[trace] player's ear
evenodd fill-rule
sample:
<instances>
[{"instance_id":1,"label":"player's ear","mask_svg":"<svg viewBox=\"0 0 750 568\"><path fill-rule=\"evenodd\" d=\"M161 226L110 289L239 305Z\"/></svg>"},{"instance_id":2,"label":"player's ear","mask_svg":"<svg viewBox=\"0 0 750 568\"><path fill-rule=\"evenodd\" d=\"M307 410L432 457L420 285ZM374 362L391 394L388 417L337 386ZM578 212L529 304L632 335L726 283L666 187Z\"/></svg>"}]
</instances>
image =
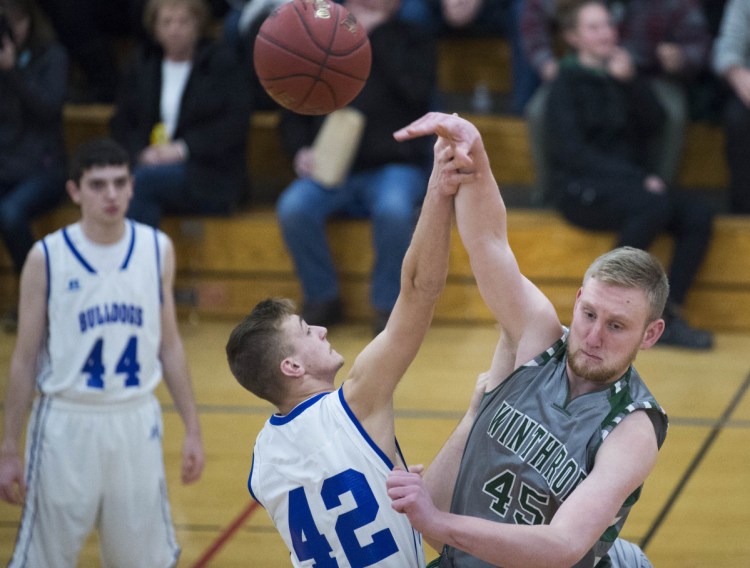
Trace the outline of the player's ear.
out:
<instances>
[{"instance_id":1,"label":"player's ear","mask_svg":"<svg viewBox=\"0 0 750 568\"><path fill-rule=\"evenodd\" d=\"M72 180L67 180L65 186L67 192L70 198L74 204L78 205L80 201L80 190L77 183Z\"/></svg>"},{"instance_id":2,"label":"player's ear","mask_svg":"<svg viewBox=\"0 0 750 568\"><path fill-rule=\"evenodd\" d=\"M280 368L283 374L287 376L296 378L302 376L304 373L304 368L302 364L293 357L287 357L280 363Z\"/></svg>"},{"instance_id":3,"label":"player's ear","mask_svg":"<svg viewBox=\"0 0 750 568\"><path fill-rule=\"evenodd\" d=\"M648 349L656 343L661 336L665 328L665 321L660 318L648 324L644 334L640 349Z\"/></svg>"}]
</instances>

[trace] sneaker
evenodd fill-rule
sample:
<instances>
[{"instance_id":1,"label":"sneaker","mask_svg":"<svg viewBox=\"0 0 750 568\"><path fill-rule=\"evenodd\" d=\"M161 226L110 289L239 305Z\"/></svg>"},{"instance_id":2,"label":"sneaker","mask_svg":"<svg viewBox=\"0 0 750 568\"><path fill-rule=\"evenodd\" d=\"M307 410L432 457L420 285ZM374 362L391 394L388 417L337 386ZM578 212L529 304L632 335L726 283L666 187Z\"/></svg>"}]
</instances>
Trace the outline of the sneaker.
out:
<instances>
[{"instance_id":1,"label":"sneaker","mask_svg":"<svg viewBox=\"0 0 750 568\"><path fill-rule=\"evenodd\" d=\"M336 298L332 300L320 302L306 302L303 306L301 317L309 324L318 326L327 327L334 325L343 321L343 307L340 298Z\"/></svg>"},{"instance_id":2,"label":"sneaker","mask_svg":"<svg viewBox=\"0 0 750 568\"><path fill-rule=\"evenodd\" d=\"M710 331L692 328L682 317L671 317L666 319L666 323L665 330L656 345L666 345L698 350L707 350L713 348L714 337Z\"/></svg>"}]
</instances>

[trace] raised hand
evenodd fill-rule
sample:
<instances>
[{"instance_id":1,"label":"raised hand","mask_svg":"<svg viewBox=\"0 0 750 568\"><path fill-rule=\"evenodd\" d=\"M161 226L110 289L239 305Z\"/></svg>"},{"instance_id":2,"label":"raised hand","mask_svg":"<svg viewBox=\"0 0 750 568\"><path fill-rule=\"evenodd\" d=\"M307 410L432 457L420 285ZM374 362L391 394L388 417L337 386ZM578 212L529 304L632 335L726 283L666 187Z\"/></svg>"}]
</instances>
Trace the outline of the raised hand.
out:
<instances>
[{"instance_id":1,"label":"raised hand","mask_svg":"<svg viewBox=\"0 0 750 568\"><path fill-rule=\"evenodd\" d=\"M434 134L444 139L452 147L454 154L453 158L455 166L464 173L472 173L476 171L476 165L473 161L478 149L483 148L480 134L475 125L455 114L449 114L437 112L431 112L395 132L394 136L397 140L401 141Z\"/></svg>"}]
</instances>

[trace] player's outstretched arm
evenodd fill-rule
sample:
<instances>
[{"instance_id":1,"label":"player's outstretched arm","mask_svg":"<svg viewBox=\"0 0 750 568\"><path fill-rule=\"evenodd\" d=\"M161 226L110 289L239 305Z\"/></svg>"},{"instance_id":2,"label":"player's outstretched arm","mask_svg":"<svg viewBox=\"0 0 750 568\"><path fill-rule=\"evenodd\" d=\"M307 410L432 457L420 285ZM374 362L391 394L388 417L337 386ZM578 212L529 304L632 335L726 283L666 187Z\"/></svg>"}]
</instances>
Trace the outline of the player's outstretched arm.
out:
<instances>
[{"instance_id":1,"label":"player's outstretched arm","mask_svg":"<svg viewBox=\"0 0 750 568\"><path fill-rule=\"evenodd\" d=\"M460 184L471 178L472 174L458 171L454 150L441 138L435 144L434 165L417 225L402 265L400 293L384 331L369 344L355 360L349 378L344 384L344 393L352 409L368 432L382 448L393 446L393 427L392 396L397 384L416 355L430 324L435 305L444 287L447 275L454 194Z\"/></svg>"},{"instance_id":2,"label":"player's outstretched arm","mask_svg":"<svg viewBox=\"0 0 750 568\"><path fill-rule=\"evenodd\" d=\"M181 476L183 483L192 483L199 479L203 470L205 460L200 425L184 348L178 331L173 295L175 261L174 248L167 238L163 256L163 272L162 279L163 301L161 317L162 329L162 340L160 353L165 381L185 428L185 435L182 451Z\"/></svg>"},{"instance_id":3,"label":"player's outstretched arm","mask_svg":"<svg viewBox=\"0 0 750 568\"><path fill-rule=\"evenodd\" d=\"M28 412L34 395L38 356L46 333L47 281L45 257L43 250L35 246L29 254L21 274L18 329L16 344L11 360L10 373L5 395L3 436L0 445L0 499L13 504L21 504L25 497L26 489L23 471L21 439Z\"/></svg>"},{"instance_id":4,"label":"player's outstretched arm","mask_svg":"<svg viewBox=\"0 0 750 568\"><path fill-rule=\"evenodd\" d=\"M456 221L464 245L469 255L473 272L484 300L516 349L518 360L529 360L554 342L560 336L561 326L551 302L530 282L522 275L508 241L506 208L491 169L489 160L479 132L475 125L459 116L440 113L429 113L397 133L404 139L433 134L445 137L454 146L457 157L477 174L473 179L462 184L455 201Z\"/></svg>"}]
</instances>

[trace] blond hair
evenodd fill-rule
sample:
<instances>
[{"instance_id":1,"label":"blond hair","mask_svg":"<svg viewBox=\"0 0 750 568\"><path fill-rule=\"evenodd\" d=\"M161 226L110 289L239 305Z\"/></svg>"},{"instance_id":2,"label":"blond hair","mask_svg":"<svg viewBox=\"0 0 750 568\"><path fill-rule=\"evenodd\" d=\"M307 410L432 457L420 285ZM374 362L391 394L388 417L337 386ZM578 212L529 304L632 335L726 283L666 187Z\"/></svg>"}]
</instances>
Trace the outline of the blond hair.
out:
<instances>
[{"instance_id":1,"label":"blond hair","mask_svg":"<svg viewBox=\"0 0 750 568\"><path fill-rule=\"evenodd\" d=\"M669 286L668 279L662 265L656 257L649 253L640 249L625 246L617 248L598 257L588 268L583 279L584 283L590 278L594 278L601 282L627 288L637 288L644 291L650 306L649 323L662 317L669 293Z\"/></svg>"}]
</instances>

